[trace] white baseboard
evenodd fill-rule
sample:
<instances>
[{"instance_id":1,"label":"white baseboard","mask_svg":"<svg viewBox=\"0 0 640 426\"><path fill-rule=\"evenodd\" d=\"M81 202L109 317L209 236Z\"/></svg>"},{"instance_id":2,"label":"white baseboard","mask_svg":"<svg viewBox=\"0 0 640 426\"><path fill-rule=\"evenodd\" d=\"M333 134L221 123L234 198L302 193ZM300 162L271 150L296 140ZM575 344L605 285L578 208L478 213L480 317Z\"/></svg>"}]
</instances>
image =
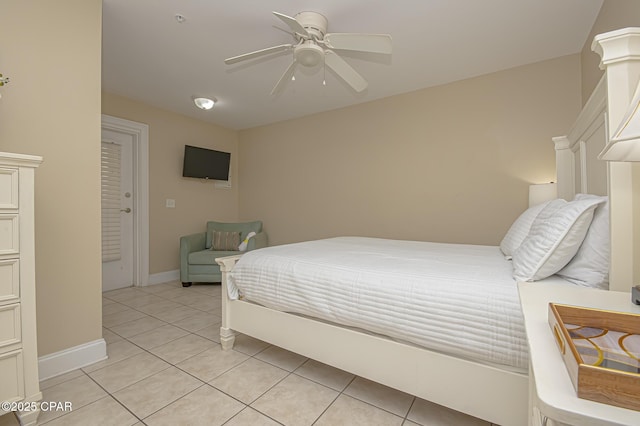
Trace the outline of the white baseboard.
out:
<instances>
[{"instance_id":1,"label":"white baseboard","mask_svg":"<svg viewBox=\"0 0 640 426\"><path fill-rule=\"evenodd\" d=\"M39 380L42 381L88 365L102 360L107 359L106 341L101 338L96 340L51 354L40 357L38 361L39 367Z\"/></svg>"},{"instance_id":2,"label":"white baseboard","mask_svg":"<svg viewBox=\"0 0 640 426\"><path fill-rule=\"evenodd\" d=\"M149 283L150 285L163 283L167 282L176 281L180 279L180 270L171 270L173 271L168 271L149 275Z\"/></svg>"}]
</instances>

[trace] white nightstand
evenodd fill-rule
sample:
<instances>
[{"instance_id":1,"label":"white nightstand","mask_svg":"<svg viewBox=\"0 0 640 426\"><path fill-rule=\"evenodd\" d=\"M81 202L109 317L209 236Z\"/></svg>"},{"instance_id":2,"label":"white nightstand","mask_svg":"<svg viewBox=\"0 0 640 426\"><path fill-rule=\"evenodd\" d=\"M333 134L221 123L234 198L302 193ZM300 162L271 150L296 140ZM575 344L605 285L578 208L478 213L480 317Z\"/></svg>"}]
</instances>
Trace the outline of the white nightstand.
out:
<instances>
[{"instance_id":1,"label":"white nightstand","mask_svg":"<svg viewBox=\"0 0 640 426\"><path fill-rule=\"evenodd\" d=\"M640 412L578 398L548 324L548 306L549 302L640 314L640 306L633 304L629 293L596 290L555 283L528 282L518 284L530 352L530 408L529 425L557 425L566 424L580 426L624 425L635 426L640 425Z\"/></svg>"}]
</instances>

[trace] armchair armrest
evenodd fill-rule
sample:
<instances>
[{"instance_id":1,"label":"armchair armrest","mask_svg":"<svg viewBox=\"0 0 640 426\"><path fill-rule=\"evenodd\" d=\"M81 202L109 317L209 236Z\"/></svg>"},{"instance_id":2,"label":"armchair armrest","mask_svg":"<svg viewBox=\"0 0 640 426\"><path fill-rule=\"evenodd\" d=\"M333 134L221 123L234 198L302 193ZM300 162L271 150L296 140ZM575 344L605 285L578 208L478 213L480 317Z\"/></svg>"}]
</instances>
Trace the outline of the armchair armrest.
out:
<instances>
[{"instance_id":1,"label":"armchair armrest","mask_svg":"<svg viewBox=\"0 0 640 426\"><path fill-rule=\"evenodd\" d=\"M268 241L267 235L265 232L261 232L257 234L254 237L249 240L247 250L248 251L260 248L267 247Z\"/></svg>"},{"instance_id":2,"label":"armchair armrest","mask_svg":"<svg viewBox=\"0 0 640 426\"><path fill-rule=\"evenodd\" d=\"M180 249L182 254L183 250L187 250L184 252L187 254L196 251L200 251L205 249L206 233L201 233L193 234L189 235L180 237Z\"/></svg>"},{"instance_id":3,"label":"armchair armrest","mask_svg":"<svg viewBox=\"0 0 640 426\"><path fill-rule=\"evenodd\" d=\"M180 274L182 282L188 282L188 258L189 254L196 251L200 251L205 249L206 237L206 232L204 232L180 237Z\"/></svg>"}]
</instances>

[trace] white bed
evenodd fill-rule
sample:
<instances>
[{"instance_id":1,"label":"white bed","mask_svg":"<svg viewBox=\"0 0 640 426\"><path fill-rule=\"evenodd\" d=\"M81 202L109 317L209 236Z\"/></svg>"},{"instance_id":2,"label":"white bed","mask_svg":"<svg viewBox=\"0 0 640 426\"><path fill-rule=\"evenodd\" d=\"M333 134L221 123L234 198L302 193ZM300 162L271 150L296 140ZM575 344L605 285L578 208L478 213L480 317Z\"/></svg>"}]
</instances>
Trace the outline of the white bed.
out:
<instances>
[{"instance_id":1,"label":"white bed","mask_svg":"<svg viewBox=\"0 0 640 426\"><path fill-rule=\"evenodd\" d=\"M426 349L406 336L394 335L395 331L387 329L376 329L377 333L359 331L363 323L347 322L350 327L338 325L337 311L329 309L329 313L282 305L282 298L260 293L260 286L243 288L248 298L259 300L261 304L234 298L236 286L253 274L254 285L271 279L280 291L281 277L269 278L265 271L234 269L241 256L218 259L223 273L223 303L221 341L224 350L232 347L236 332L245 334L416 396L504 426L528 424L528 376L522 369L522 359L511 366L504 360L472 358L443 348ZM624 197L624 189L614 188L608 180L625 179L624 173L611 173L611 167L591 160L605 146L607 134L607 108L616 108L616 112L608 115L620 115L621 105L628 101L630 88L618 83L624 73L632 73L636 82L640 72L640 64L617 68L620 63L640 56L640 46L633 45L629 48L638 50L617 61L615 72L608 71L567 136L555 139L556 146L559 195L570 200L578 192L602 192L611 187L612 217L619 212L614 197ZM621 279L621 272L614 269L624 265L615 259L626 236L617 234L612 223L611 246L611 273L616 275L615 290L629 289ZM388 263L391 269L381 272L390 281L406 272L408 264L416 264L409 258L386 258L379 253L374 256L376 263ZM335 252L324 260L326 267L349 271L349 259ZM513 297L517 285L512 279L513 288L505 292ZM246 253L247 262L261 253ZM607 56L608 47L603 43L603 57ZM322 319L313 319L311 315L327 315ZM497 256L494 260L499 261L498 248L492 248ZM473 290L468 286L459 296ZM296 311L293 315L280 309ZM514 306L513 298L506 306ZM476 288L473 297L479 297ZM391 335L394 339L381 334Z\"/></svg>"},{"instance_id":2,"label":"white bed","mask_svg":"<svg viewBox=\"0 0 640 426\"><path fill-rule=\"evenodd\" d=\"M243 299L274 309L299 314L337 324L345 325L456 356L522 372L528 369L527 345L517 289L512 274L512 267L498 247L473 245L449 244L356 237L340 237L273 247L245 254L228 276L227 284L230 299L238 299L237 282L241 283ZM562 281L555 276L547 280Z\"/></svg>"},{"instance_id":3,"label":"white bed","mask_svg":"<svg viewBox=\"0 0 640 426\"><path fill-rule=\"evenodd\" d=\"M357 237L342 237L266 248L219 260L223 274L223 303L221 341L224 350L232 347L236 331L417 396L501 425L526 424L528 377L528 356L527 343L513 268L499 247L388 240ZM573 285L556 276L544 279L559 285Z\"/></svg>"}]
</instances>

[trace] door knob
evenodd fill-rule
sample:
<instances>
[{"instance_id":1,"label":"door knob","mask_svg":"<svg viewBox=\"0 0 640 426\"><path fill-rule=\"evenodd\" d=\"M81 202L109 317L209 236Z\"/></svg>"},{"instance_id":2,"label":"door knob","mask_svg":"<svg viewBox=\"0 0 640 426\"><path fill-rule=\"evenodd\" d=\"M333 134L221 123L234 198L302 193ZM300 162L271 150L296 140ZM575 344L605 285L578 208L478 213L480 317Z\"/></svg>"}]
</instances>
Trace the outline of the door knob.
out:
<instances>
[{"instance_id":1,"label":"door knob","mask_svg":"<svg viewBox=\"0 0 640 426\"><path fill-rule=\"evenodd\" d=\"M122 212L129 213L133 210L130 208L125 208L127 209L123 209L119 210Z\"/></svg>"}]
</instances>

